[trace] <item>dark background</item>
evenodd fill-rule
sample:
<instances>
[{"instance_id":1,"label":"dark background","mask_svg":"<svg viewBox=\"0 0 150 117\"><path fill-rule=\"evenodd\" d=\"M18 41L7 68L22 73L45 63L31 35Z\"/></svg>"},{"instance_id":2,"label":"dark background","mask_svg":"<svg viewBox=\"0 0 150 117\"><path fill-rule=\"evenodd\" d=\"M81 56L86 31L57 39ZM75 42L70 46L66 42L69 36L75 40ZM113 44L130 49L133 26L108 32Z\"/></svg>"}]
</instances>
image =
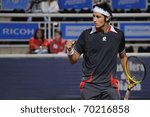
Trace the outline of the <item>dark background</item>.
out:
<instances>
[{"instance_id":1,"label":"dark background","mask_svg":"<svg viewBox=\"0 0 150 117\"><path fill-rule=\"evenodd\" d=\"M79 88L79 84L81 80L82 72L81 73L82 67L82 59L80 59L78 63L74 65L71 65L68 60L67 57L61 57L57 58L53 57L39 58L29 58L23 57L25 58L0 58L0 99L4 100L5 99L15 100L22 99L39 100L43 99L44 100L49 99L47 100L54 99L80 99ZM142 84L142 90L140 91L133 91L130 98L133 99L150 99L150 89L149 91L150 86L149 71L148 71L146 79L145 80ZM149 57L142 57L142 59L145 63L148 70L150 69L150 64ZM123 96L125 92L121 90L121 96Z\"/></svg>"}]
</instances>

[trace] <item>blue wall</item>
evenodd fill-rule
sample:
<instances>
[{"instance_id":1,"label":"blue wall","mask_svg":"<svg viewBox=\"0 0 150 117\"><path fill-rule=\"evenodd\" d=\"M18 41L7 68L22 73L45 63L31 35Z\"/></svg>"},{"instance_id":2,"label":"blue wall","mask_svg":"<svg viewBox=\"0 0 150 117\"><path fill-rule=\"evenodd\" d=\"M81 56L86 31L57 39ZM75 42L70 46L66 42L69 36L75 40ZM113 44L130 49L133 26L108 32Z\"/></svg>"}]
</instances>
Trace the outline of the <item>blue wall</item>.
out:
<instances>
[{"instance_id":1,"label":"blue wall","mask_svg":"<svg viewBox=\"0 0 150 117\"><path fill-rule=\"evenodd\" d=\"M54 58L48 57L50 58L0 58L0 99L80 99L79 90L79 85L82 73L81 72L81 67L82 58L77 64L73 65L70 65L67 58L62 57L62 58ZM133 91L131 94L131 98L134 99L150 99L150 81L149 77L150 77L149 71L148 70L147 79L142 83L142 87L141 91ZM150 68L150 62L148 57L143 57L145 58L142 58L146 64L147 69L149 70ZM121 94L123 96L125 92L122 89ZM124 82L126 81L121 81Z\"/></svg>"}]
</instances>

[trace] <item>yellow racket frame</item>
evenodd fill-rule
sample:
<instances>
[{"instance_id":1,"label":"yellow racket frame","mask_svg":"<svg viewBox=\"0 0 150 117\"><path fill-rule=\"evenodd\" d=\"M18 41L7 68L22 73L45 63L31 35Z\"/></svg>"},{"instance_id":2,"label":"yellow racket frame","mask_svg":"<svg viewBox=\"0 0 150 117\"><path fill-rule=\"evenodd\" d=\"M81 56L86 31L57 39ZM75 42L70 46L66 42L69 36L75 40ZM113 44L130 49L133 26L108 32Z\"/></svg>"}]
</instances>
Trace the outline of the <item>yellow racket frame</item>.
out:
<instances>
[{"instance_id":1,"label":"yellow racket frame","mask_svg":"<svg viewBox=\"0 0 150 117\"><path fill-rule=\"evenodd\" d=\"M140 82L133 79L133 76L132 78L129 72L128 73L127 64L125 67L125 74L127 78L126 78L128 86L128 90L130 90L135 86L140 83Z\"/></svg>"}]
</instances>

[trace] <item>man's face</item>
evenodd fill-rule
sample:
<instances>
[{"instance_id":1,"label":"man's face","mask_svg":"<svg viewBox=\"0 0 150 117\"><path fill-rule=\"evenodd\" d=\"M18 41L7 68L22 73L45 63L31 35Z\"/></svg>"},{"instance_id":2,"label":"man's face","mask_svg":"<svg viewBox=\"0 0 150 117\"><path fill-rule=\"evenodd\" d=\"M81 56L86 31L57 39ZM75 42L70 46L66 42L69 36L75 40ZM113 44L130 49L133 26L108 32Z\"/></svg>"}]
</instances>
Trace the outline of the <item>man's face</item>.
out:
<instances>
[{"instance_id":1,"label":"man's face","mask_svg":"<svg viewBox=\"0 0 150 117\"><path fill-rule=\"evenodd\" d=\"M103 28L106 22L105 19L104 15L101 14L96 12L93 12L93 21L96 28Z\"/></svg>"}]
</instances>

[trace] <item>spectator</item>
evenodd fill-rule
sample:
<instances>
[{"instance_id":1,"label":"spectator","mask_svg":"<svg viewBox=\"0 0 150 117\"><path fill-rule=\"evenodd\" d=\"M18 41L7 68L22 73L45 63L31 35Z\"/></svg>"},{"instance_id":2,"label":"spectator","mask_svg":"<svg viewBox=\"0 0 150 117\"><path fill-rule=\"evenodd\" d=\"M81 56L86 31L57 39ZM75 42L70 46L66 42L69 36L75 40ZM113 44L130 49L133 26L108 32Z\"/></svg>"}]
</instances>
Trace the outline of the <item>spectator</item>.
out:
<instances>
[{"instance_id":1,"label":"spectator","mask_svg":"<svg viewBox=\"0 0 150 117\"><path fill-rule=\"evenodd\" d=\"M28 6L28 8L26 10L27 13L38 13L42 12L41 9L41 8L40 4L42 0L30 0Z\"/></svg>"},{"instance_id":2,"label":"spectator","mask_svg":"<svg viewBox=\"0 0 150 117\"><path fill-rule=\"evenodd\" d=\"M55 33L55 37L50 40L50 51L51 53L55 53L64 52L65 45L65 41L62 39L62 35L61 31L56 31Z\"/></svg>"},{"instance_id":3,"label":"spectator","mask_svg":"<svg viewBox=\"0 0 150 117\"><path fill-rule=\"evenodd\" d=\"M34 35L35 36L31 38L29 42L29 53L36 54L43 54L48 53L48 48L49 44L48 39L45 38L44 35L43 31L41 29L37 29Z\"/></svg>"},{"instance_id":4,"label":"spectator","mask_svg":"<svg viewBox=\"0 0 150 117\"><path fill-rule=\"evenodd\" d=\"M48 1L43 1L41 4L41 9L43 13L55 13L59 12L59 6L57 2L58 1L52 0L46 0Z\"/></svg>"},{"instance_id":5,"label":"spectator","mask_svg":"<svg viewBox=\"0 0 150 117\"><path fill-rule=\"evenodd\" d=\"M41 6L41 4L42 0L29 0L29 3L27 8L26 13L42 13ZM31 22L32 21L43 21L43 17L30 17L26 20L29 21ZM44 19L45 21L45 18Z\"/></svg>"}]
</instances>

